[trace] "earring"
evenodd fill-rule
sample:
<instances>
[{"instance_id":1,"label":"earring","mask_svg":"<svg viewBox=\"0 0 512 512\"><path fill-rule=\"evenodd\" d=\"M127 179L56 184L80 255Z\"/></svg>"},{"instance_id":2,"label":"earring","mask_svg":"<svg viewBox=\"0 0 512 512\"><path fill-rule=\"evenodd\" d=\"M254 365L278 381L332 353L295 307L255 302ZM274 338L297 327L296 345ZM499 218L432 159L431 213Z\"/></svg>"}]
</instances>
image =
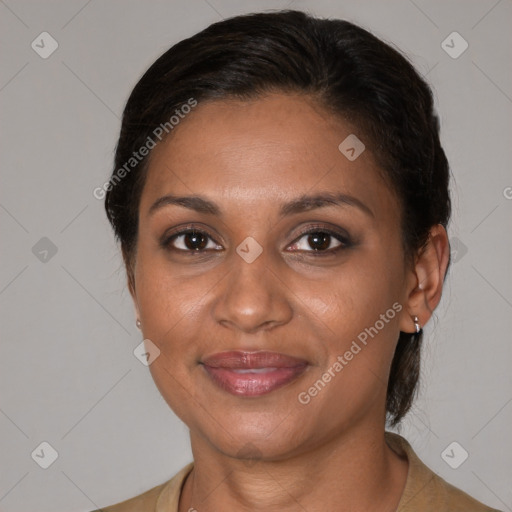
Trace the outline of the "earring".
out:
<instances>
[{"instance_id":1,"label":"earring","mask_svg":"<svg viewBox=\"0 0 512 512\"><path fill-rule=\"evenodd\" d=\"M419 320L417 316L414 316L413 319L416 334L420 332L421 328L420 323L419 325Z\"/></svg>"},{"instance_id":2,"label":"earring","mask_svg":"<svg viewBox=\"0 0 512 512\"><path fill-rule=\"evenodd\" d=\"M141 329L141 322L138 318L136 321L136 325L138 329Z\"/></svg>"}]
</instances>

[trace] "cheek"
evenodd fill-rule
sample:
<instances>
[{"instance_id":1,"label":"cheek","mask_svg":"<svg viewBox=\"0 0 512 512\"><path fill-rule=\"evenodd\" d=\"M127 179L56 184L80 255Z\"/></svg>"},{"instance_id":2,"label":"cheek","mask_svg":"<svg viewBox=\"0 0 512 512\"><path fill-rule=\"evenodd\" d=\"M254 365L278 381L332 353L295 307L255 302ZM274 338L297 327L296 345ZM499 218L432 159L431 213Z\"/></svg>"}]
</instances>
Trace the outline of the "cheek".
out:
<instances>
[{"instance_id":1,"label":"cheek","mask_svg":"<svg viewBox=\"0 0 512 512\"><path fill-rule=\"evenodd\" d=\"M312 375L307 385L313 385L324 375L331 390L319 393L324 398L316 399L318 405L323 401L337 401L342 397L356 407L360 407L362 403L385 392L389 369L399 333L399 314L403 307L400 303L403 274L399 251L393 254L375 247L370 250L365 250L351 258L350 263L334 271L328 280L310 281L297 291L304 304L303 312L308 318L307 323L316 323L323 334L319 334L318 338L329 357L317 374ZM323 388L320 382L317 388Z\"/></svg>"},{"instance_id":2,"label":"cheek","mask_svg":"<svg viewBox=\"0 0 512 512\"><path fill-rule=\"evenodd\" d=\"M401 292L404 278L398 251L393 254L374 243L374 247L365 247L353 253L346 263L327 273L317 273L317 277L304 275L304 279L296 279L293 285L294 292L300 299L304 312L312 319L318 318L333 335L341 340L351 339L367 327L372 325L397 301L401 301ZM390 324L398 324L394 316Z\"/></svg>"},{"instance_id":3,"label":"cheek","mask_svg":"<svg viewBox=\"0 0 512 512\"><path fill-rule=\"evenodd\" d=\"M185 274L181 275L179 267L172 267L166 259L165 255L145 247L141 248L137 257L136 280L137 297L142 317L149 333L159 337L165 335L165 339L173 339L173 334L182 322L191 323L201 306L201 299L214 284L213 276L208 277L204 275L191 278Z\"/></svg>"},{"instance_id":4,"label":"cheek","mask_svg":"<svg viewBox=\"0 0 512 512\"><path fill-rule=\"evenodd\" d=\"M179 277L170 272L168 267L156 257L152 257L141 250L137 257L136 282L137 299L142 325L143 336L153 342L160 351L159 357L149 366L156 384L163 391L161 385L174 391L183 379L184 368L192 363L194 355L191 351L190 337L195 335L190 329L195 325L194 318L197 314L199 295L192 290L201 287L201 283L188 283ZM189 335L183 338L183 328L189 328Z\"/></svg>"},{"instance_id":5,"label":"cheek","mask_svg":"<svg viewBox=\"0 0 512 512\"><path fill-rule=\"evenodd\" d=\"M205 339L198 330L202 324L199 318L201 307L201 297L212 285L203 284L202 280L189 280L170 273L168 266L158 263L157 258L147 259L140 257L138 261L136 286L144 337L152 341L160 349L160 354L149 367L153 379L160 393L172 410L188 425L193 425L196 420L195 415L191 413L190 406L195 403L196 390L190 384L195 372L199 369L196 363L200 349L194 341Z\"/></svg>"}]
</instances>

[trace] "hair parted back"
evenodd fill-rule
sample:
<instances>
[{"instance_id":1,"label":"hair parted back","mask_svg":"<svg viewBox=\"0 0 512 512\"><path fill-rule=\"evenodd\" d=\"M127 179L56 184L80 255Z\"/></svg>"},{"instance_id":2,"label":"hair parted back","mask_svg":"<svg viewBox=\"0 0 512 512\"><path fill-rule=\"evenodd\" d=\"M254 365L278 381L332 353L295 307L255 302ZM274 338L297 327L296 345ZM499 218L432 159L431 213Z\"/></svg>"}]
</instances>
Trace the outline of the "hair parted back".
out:
<instances>
[{"instance_id":1,"label":"hair parted back","mask_svg":"<svg viewBox=\"0 0 512 512\"><path fill-rule=\"evenodd\" d=\"M128 161L159 125L168 121L172 113L192 97L198 102L225 99L249 100L273 92L305 94L318 102L319 106L357 127L359 137L376 157L384 176L400 202L404 253L410 261L428 240L429 229L437 223L447 227L451 212L449 189L449 166L439 138L439 121L434 109L432 92L429 86L402 54L363 28L345 20L316 18L300 11L287 10L242 15L220 21L171 47L152 64L133 89L125 107L112 175ZM121 180L108 187L105 199L106 213L119 240L129 276L134 262L137 241L139 204L147 170L148 154ZM386 409L388 424L396 426L409 410L416 394L419 377L422 335L401 332L391 367L387 392Z\"/></svg>"}]
</instances>

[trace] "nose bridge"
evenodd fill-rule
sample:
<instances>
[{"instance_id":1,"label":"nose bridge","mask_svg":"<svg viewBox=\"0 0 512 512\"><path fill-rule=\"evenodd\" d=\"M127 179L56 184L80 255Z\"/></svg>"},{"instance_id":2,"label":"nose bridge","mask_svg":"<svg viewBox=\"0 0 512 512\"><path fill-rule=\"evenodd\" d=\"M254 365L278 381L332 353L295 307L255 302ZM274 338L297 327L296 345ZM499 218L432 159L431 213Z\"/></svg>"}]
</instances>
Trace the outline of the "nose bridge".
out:
<instances>
[{"instance_id":1,"label":"nose bridge","mask_svg":"<svg viewBox=\"0 0 512 512\"><path fill-rule=\"evenodd\" d=\"M245 239L231 256L230 270L214 308L213 313L217 322L227 324L247 332L253 332L264 326L275 325L286 323L291 318L292 310L282 284L270 267L270 262L265 251L257 248L253 241Z\"/></svg>"}]
</instances>

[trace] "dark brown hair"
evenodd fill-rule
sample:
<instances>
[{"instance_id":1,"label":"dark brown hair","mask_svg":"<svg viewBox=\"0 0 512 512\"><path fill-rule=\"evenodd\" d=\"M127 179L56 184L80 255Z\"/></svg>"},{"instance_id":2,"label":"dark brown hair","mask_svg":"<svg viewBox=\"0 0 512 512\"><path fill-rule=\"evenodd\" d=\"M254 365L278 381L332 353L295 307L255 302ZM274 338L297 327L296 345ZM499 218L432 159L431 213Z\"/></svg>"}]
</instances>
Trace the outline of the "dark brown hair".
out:
<instances>
[{"instance_id":1,"label":"dark brown hair","mask_svg":"<svg viewBox=\"0 0 512 512\"><path fill-rule=\"evenodd\" d=\"M428 239L430 228L438 223L447 227L451 210L449 191L449 166L439 139L439 120L434 110L432 93L428 85L402 54L361 27L344 20L316 18L299 11L288 10L238 16L215 23L193 36L174 45L154 62L134 88L125 107L112 176L106 188L105 209L121 246L129 277L133 265L137 240L139 203L145 179L148 156L132 161L134 153L154 139L157 127L166 125L171 134L170 117L192 99L197 102L231 98L246 100L271 92L302 93L316 100L321 107L355 125L364 138L366 146L374 154L387 181L400 201L404 254L411 261ZM397 425L410 408L416 392L419 375L422 332L415 334L401 332L392 364L388 383L386 407L388 423L392 426ZM121 180L119 169L126 169Z\"/></svg>"}]
</instances>

